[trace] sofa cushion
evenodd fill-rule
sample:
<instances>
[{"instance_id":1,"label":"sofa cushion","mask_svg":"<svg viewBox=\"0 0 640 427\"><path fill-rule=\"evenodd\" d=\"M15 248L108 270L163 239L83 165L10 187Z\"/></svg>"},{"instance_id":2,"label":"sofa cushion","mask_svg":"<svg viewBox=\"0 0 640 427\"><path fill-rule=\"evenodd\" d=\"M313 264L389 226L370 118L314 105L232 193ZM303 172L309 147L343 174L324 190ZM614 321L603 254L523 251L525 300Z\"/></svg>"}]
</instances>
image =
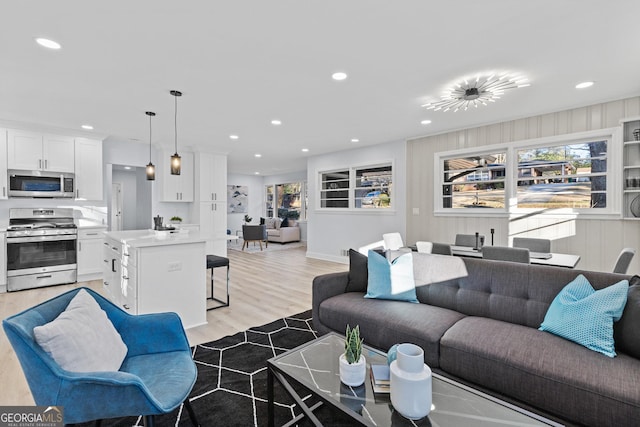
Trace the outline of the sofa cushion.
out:
<instances>
[{"instance_id":1,"label":"sofa cushion","mask_svg":"<svg viewBox=\"0 0 640 427\"><path fill-rule=\"evenodd\" d=\"M640 325L640 285L636 285L630 286L627 298L627 302L620 321L614 324L614 337L616 348L620 351L624 352L636 358L640 359L640 333L638 333L638 325ZM638 283L638 276L634 276L629 283Z\"/></svg>"},{"instance_id":2,"label":"sofa cushion","mask_svg":"<svg viewBox=\"0 0 640 427\"><path fill-rule=\"evenodd\" d=\"M368 257L353 249L349 249L349 269L348 282L345 289L345 292L366 292L368 283L368 267L367 263Z\"/></svg>"},{"instance_id":3,"label":"sofa cushion","mask_svg":"<svg viewBox=\"0 0 640 427\"><path fill-rule=\"evenodd\" d=\"M33 331L36 341L63 369L74 372L117 371L120 367L126 356L128 350L120 335L108 318L106 313L89 293L82 289L72 299L65 310L54 320L44 325L35 327Z\"/></svg>"},{"instance_id":4,"label":"sofa cushion","mask_svg":"<svg viewBox=\"0 0 640 427\"><path fill-rule=\"evenodd\" d=\"M628 373L640 371L640 360L621 354L614 358L605 357L582 346L554 335L542 332L537 329L481 317L465 317L445 332L440 343L440 368L451 374L527 403L542 410L586 425L611 426L635 425L640 407L640 389L635 376Z\"/></svg>"},{"instance_id":5,"label":"sofa cushion","mask_svg":"<svg viewBox=\"0 0 640 427\"><path fill-rule=\"evenodd\" d=\"M539 329L552 333L575 342L609 357L614 357L616 354L614 346L613 327L613 322L619 320L623 312L627 300L628 288L628 281L624 280L603 289L596 291L581 273L575 279L565 286L552 302L542 324Z\"/></svg>"},{"instance_id":6,"label":"sofa cushion","mask_svg":"<svg viewBox=\"0 0 640 427\"><path fill-rule=\"evenodd\" d=\"M393 344L405 342L416 344L424 350L425 362L432 368L438 367L439 353L439 340L448 328L465 316L455 311L423 304L411 304L404 302L387 300L367 299L363 298L363 293L350 292L325 299L319 306L319 322L331 329L344 334L347 324L353 325L359 325L361 335L364 339L365 344L387 351Z\"/></svg>"},{"instance_id":7,"label":"sofa cushion","mask_svg":"<svg viewBox=\"0 0 640 427\"><path fill-rule=\"evenodd\" d=\"M407 253L398 257L390 263L387 258L372 250L368 251L368 282L367 291L365 298L383 299L405 301L414 303L418 303L416 296L414 279L413 278L413 259L411 253Z\"/></svg>"}]
</instances>

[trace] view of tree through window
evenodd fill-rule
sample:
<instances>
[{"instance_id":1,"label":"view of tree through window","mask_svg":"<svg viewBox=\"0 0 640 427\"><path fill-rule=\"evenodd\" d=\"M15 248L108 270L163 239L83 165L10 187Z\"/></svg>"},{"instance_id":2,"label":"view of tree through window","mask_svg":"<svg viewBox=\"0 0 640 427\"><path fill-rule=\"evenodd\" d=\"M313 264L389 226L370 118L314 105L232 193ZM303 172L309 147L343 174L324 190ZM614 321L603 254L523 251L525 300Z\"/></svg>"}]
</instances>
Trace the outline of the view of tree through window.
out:
<instances>
[{"instance_id":1,"label":"view of tree through window","mask_svg":"<svg viewBox=\"0 0 640 427\"><path fill-rule=\"evenodd\" d=\"M325 172L319 174L321 182L320 191L320 208L382 209L388 209L392 207L392 201L393 177L391 164L385 164L360 167L354 167L349 169Z\"/></svg>"},{"instance_id":2,"label":"view of tree through window","mask_svg":"<svg viewBox=\"0 0 640 427\"><path fill-rule=\"evenodd\" d=\"M302 190L302 182L296 182L294 183L281 184L276 186L277 202L278 210L277 217L282 218L286 218L299 219L300 217L302 202L301 194Z\"/></svg>"},{"instance_id":3,"label":"view of tree through window","mask_svg":"<svg viewBox=\"0 0 640 427\"><path fill-rule=\"evenodd\" d=\"M606 177L607 167L607 140L593 142L518 150L517 155L518 161L517 206L523 208L605 208L607 203L606 193L607 187Z\"/></svg>"},{"instance_id":4,"label":"view of tree through window","mask_svg":"<svg viewBox=\"0 0 640 427\"><path fill-rule=\"evenodd\" d=\"M365 168L355 170L355 207L368 209L379 208L387 208L391 207L392 175L391 165L386 166Z\"/></svg>"}]
</instances>

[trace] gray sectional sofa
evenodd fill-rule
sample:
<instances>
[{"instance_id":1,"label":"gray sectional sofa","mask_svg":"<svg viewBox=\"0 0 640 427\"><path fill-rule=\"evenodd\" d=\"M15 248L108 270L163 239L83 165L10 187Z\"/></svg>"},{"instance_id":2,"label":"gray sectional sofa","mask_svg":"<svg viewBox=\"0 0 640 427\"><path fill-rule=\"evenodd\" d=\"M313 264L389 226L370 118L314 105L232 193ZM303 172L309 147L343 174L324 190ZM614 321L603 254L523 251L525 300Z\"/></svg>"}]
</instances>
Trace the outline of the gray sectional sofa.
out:
<instances>
[{"instance_id":1,"label":"gray sectional sofa","mask_svg":"<svg viewBox=\"0 0 640 427\"><path fill-rule=\"evenodd\" d=\"M584 271L507 262L414 253L413 258L418 303L363 298L366 291L366 277L362 280L362 267L351 265L350 272L328 274L316 277L313 282L313 326L322 334L332 331L343 333L347 324L358 325L367 344L385 350L395 343L411 341L425 350L425 361L432 369L521 403L569 424L601 426L640 426L640 285L637 277L608 273ZM621 320L614 325L614 334L617 357L611 358L549 333L538 330L552 301L561 290L580 273L584 274L596 290L626 279L630 280L628 299Z\"/></svg>"}]
</instances>

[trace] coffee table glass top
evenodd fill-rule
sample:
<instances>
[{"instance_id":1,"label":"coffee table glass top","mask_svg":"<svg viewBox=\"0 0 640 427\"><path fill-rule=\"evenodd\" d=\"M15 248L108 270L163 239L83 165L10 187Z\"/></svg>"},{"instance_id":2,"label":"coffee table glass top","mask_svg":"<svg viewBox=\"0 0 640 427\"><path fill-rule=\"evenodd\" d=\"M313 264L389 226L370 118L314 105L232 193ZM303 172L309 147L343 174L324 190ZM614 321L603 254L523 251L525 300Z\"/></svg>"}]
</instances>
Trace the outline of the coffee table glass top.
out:
<instances>
[{"instance_id":1,"label":"coffee table glass top","mask_svg":"<svg viewBox=\"0 0 640 427\"><path fill-rule=\"evenodd\" d=\"M400 426L404 425L421 426L494 426L499 425L522 426L560 426L558 424L436 374L433 374L432 385L433 390L432 409L428 417L418 421L409 421L393 410L390 400L389 394L374 394L369 376L369 368L371 364L386 364L386 354L365 345L363 351L367 364L367 377L362 387L350 387L340 383L338 357L344 352L344 337L334 333L330 333L269 360L269 365L278 372L297 381L326 402L358 419L362 424L380 426Z\"/></svg>"}]
</instances>

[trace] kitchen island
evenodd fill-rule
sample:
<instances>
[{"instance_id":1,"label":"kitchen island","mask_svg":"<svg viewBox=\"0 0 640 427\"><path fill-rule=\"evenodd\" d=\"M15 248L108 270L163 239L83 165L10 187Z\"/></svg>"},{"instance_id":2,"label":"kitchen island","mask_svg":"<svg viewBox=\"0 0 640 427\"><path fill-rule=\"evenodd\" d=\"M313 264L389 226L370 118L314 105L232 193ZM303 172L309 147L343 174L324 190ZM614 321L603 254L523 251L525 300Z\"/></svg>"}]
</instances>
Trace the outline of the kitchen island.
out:
<instances>
[{"instance_id":1,"label":"kitchen island","mask_svg":"<svg viewBox=\"0 0 640 427\"><path fill-rule=\"evenodd\" d=\"M131 314L142 314L171 311L179 315L185 328L206 324L206 261L205 242L218 239L217 237L196 232L180 233L156 232L152 230L132 230L128 231L104 232L104 288L107 295L115 304ZM220 241L227 236L220 236Z\"/></svg>"}]
</instances>

